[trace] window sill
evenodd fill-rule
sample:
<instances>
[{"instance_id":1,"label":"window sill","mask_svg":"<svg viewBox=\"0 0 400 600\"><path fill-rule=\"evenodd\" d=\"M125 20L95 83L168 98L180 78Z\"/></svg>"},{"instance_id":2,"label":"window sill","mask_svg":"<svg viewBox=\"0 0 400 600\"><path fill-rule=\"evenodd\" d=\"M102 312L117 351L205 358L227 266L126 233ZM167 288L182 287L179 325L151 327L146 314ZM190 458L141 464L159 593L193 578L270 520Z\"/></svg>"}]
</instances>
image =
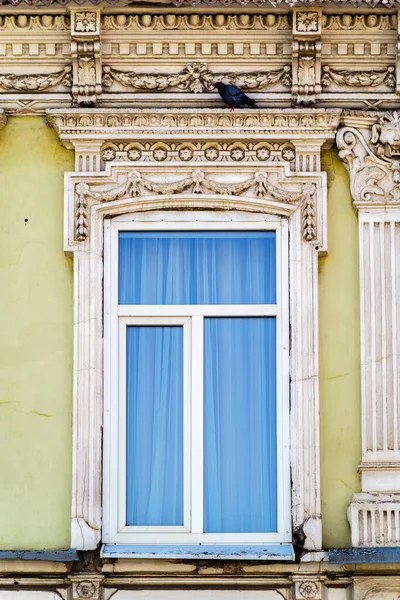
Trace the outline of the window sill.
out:
<instances>
[{"instance_id":1,"label":"window sill","mask_svg":"<svg viewBox=\"0 0 400 600\"><path fill-rule=\"evenodd\" d=\"M247 545L239 544L235 545L201 544L172 544L168 545L142 544L104 544L102 548L101 554L103 558L145 558L192 559L218 559L241 560L287 561L294 561L294 555L293 546L290 544L261 544Z\"/></svg>"}]
</instances>

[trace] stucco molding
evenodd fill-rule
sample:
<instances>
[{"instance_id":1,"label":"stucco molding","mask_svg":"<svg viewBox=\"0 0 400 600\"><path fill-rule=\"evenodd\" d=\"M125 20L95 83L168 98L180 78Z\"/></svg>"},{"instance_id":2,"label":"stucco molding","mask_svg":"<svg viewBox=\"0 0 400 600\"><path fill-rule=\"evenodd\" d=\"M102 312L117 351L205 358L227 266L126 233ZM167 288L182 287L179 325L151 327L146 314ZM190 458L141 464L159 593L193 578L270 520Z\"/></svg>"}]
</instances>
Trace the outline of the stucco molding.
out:
<instances>
[{"instance_id":1,"label":"stucco molding","mask_svg":"<svg viewBox=\"0 0 400 600\"><path fill-rule=\"evenodd\" d=\"M233 140L241 139L290 140L308 139L309 140L320 139L327 143L333 142L341 113L341 109L322 109L318 110L296 109L261 110L257 111L245 110L230 112L224 109L155 109L98 109L94 110L76 109L68 110L60 109L48 110L47 115L47 123L56 129L60 138L68 147L72 148L84 140L114 141L138 139L176 139L183 136L189 141L191 137L219 141L220 137Z\"/></svg>"},{"instance_id":2,"label":"stucco molding","mask_svg":"<svg viewBox=\"0 0 400 600\"><path fill-rule=\"evenodd\" d=\"M76 150L76 171L65 176L65 250L74 254L75 276L74 444L73 471L72 544L78 548L94 548L100 539L101 521L101 443L103 371L102 322L102 252L104 219L131 212L169 209L234 210L274 214L289 219L290 237L290 287L299 291L290 298L292 342L291 376L292 470L292 506L293 528L306 537L305 548L321 549L320 494L319 490L318 309L317 295L318 253L326 250L326 177L319 168L321 147L332 143L340 115L339 111L243 111L233 115L221 110L172 110L168 111L142 110L51 111L48 116L64 144ZM170 148L174 143L228 147L231 142L239 143L241 137L245 149L252 152L252 160L236 161L237 154L226 153L224 161L208 160L204 153L199 153L193 166L193 156L185 152L161 163L141 156L134 164L116 153L111 162L102 162L102 148L134 143L146 148L153 143ZM272 161L252 151L261 139L278 153L279 146L291 149L290 162L277 153Z\"/></svg>"},{"instance_id":3,"label":"stucco molding","mask_svg":"<svg viewBox=\"0 0 400 600\"><path fill-rule=\"evenodd\" d=\"M269 86L279 83L287 87L291 87L291 65L286 65L282 69L266 71L243 73L228 73L220 72L216 74L211 71L205 63L197 62L187 64L181 72L176 74L154 73L140 73L129 71L121 71L107 65L103 65L103 87L112 88L114 83L136 90L161 91L172 88L189 91L195 93L210 92L214 91L214 82L221 81L235 85L246 91L263 89Z\"/></svg>"},{"instance_id":4,"label":"stucco molding","mask_svg":"<svg viewBox=\"0 0 400 600\"><path fill-rule=\"evenodd\" d=\"M354 205L358 212L359 228L361 339L362 412L362 461L360 467L362 492L354 496L348 512L353 546L398 546L400 542L399 524L400 512L400 441L398 360L400 345L397 332L400 313L398 302L398 290L400 286L400 264L398 256L400 237L400 117L398 113L367 113L344 114L337 136L339 154L350 173L350 185Z\"/></svg>"},{"instance_id":5,"label":"stucco molding","mask_svg":"<svg viewBox=\"0 0 400 600\"><path fill-rule=\"evenodd\" d=\"M44 91L57 85L61 85L67 88L71 88L72 84L72 67L69 65L62 70L55 73L43 74L23 74L19 75L15 74L0 74L0 88L8 91L17 92L28 92Z\"/></svg>"},{"instance_id":6,"label":"stucco molding","mask_svg":"<svg viewBox=\"0 0 400 600\"><path fill-rule=\"evenodd\" d=\"M159 106L207 108L224 106L212 84L219 79L230 82L251 92L260 107L286 107L311 104L349 108L393 108L398 105L400 73L400 46L396 15L370 11L366 14L343 14L338 8L336 14L323 14L321 6L299 4L283 12L272 9L229 14L226 7L207 8L206 3L194 12L190 9L178 13L170 2L154 2L152 7L145 5L114 7L109 15L106 6L67 6L58 10L64 14L52 14L47 6L39 6L16 15L0 14L0 73L6 85L0 87L1 105L10 113L39 114L51 107L94 105L101 107L129 107L138 108ZM72 67L72 84L66 76L58 81L56 75Z\"/></svg>"}]
</instances>

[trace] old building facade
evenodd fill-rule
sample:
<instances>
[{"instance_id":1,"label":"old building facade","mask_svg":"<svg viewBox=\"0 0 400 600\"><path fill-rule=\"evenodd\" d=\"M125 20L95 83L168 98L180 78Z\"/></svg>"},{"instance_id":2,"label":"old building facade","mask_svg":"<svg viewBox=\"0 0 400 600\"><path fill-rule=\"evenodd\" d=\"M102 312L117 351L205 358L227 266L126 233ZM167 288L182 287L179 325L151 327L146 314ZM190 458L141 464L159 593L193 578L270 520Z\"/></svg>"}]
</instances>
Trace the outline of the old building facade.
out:
<instances>
[{"instance_id":1,"label":"old building facade","mask_svg":"<svg viewBox=\"0 0 400 600\"><path fill-rule=\"evenodd\" d=\"M292 600L397 600L400 596L400 334L400 111L400 35L398 5L392 1L322 2L175 0L92 2L4 0L0 7L0 139L2 337L0 499L0 600L108 599L170 600L191 595L203 600L245 597ZM217 81L236 85L257 101L258 108L227 109L213 87ZM161 390L148 425L148 405L155 399L145 386L159 377ZM168 333L170 337L168 361L155 358ZM221 333L223 324L240 321L244 330ZM257 395L269 401L260 400L258 417L246 409ZM152 342L140 337L146 329L161 335ZM130 393L145 416L140 419L132 408ZM185 296L186 272L190 272L190 298ZM214 406L226 396L228 409ZM267 472L269 481L257 487Z\"/></svg>"}]
</instances>

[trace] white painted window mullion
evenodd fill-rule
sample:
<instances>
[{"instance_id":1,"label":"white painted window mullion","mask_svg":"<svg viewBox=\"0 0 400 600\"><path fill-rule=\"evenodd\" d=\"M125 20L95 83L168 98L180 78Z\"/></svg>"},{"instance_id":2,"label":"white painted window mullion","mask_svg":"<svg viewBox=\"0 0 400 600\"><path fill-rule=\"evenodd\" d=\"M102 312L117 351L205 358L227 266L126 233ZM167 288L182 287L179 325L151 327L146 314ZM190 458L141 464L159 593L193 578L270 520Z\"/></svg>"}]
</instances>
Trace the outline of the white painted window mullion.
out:
<instances>
[{"instance_id":1,"label":"white painted window mullion","mask_svg":"<svg viewBox=\"0 0 400 600\"><path fill-rule=\"evenodd\" d=\"M192 439L192 465L191 496L192 512L191 516L192 528L193 533L203 533L203 508L204 486L204 410L203 406L204 370L204 317L197 315L192 317L192 367L191 371L192 375L192 421L191 425Z\"/></svg>"},{"instance_id":2,"label":"white painted window mullion","mask_svg":"<svg viewBox=\"0 0 400 600\"><path fill-rule=\"evenodd\" d=\"M192 387L191 357L192 353L192 326L191 319L188 319L183 326L183 417L183 472L184 490L184 526L189 532L191 529L191 507L192 491L191 487L192 467L192 450L191 429L192 409L191 405Z\"/></svg>"}]
</instances>

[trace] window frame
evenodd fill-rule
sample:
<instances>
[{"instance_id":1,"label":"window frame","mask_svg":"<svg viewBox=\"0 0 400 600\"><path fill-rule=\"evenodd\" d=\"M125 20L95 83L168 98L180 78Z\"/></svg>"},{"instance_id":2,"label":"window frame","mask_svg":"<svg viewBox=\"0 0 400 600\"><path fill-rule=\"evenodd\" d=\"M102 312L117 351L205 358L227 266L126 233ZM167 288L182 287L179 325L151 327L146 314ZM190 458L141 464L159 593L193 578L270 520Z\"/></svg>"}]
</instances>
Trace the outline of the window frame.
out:
<instances>
[{"instance_id":1,"label":"window frame","mask_svg":"<svg viewBox=\"0 0 400 600\"><path fill-rule=\"evenodd\" d=\"M231 543L250 544L254 543L275 544L289 543L291 538L290 444L289 439L289 269L288 220L271 214L233 211L220 212L198 211L149 211L149 212L120 215L104 221L104 442L103 465L103 542L110 544L184 544L201 543L212 544ZM147 305L135 305L133 315L131 306L118 306L118 231L141 231L191 230L238 231L276 230L276 305L232 305L231 316L276 316L277 372L277 431L278 533L196 533L172 526L154 527L125 526L125 491L121 482L126 480L124 443L125 423L124 371L114 349L124 356L123 337L118 333L130 323L184 323L192 317L185 336L186 345L191 342L192 329L199 326L197 316L207 313L220 317L231 307L222 305L180 305L152 306L151 316ZM192 397L191 406L192 414L188 418L187 409L184 416L184 444L187 449L189 423L203 421L202 402L196 402ZM190 479L190 494L196 498L196 480L203 479L202 461L197 458L197 478L188 474L187 459L184 468L184 477ZM199 393L203 390L198 370L191 368L191 388ZM184 515L188 518L187 494L185 490ZM189 385L186 376L185 387ZM276 306L275 315L272 307Z\"/></svg>"}]
</instances>

